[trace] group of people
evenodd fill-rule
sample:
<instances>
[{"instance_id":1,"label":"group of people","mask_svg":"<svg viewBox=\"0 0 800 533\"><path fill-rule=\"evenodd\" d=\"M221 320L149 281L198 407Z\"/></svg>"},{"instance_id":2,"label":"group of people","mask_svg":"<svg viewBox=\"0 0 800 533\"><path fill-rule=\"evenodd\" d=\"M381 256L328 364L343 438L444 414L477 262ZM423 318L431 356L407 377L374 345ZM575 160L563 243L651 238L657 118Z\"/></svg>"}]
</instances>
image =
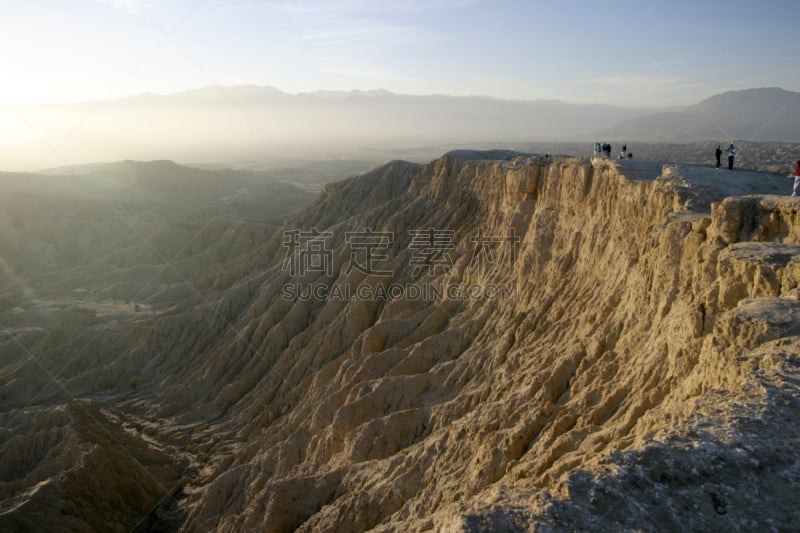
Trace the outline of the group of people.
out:
<instances>
[{"instance_id":1,"label":"group of people","mask_svg":"<svg viewBox=\"0 0 800 533\"><path fill-rule=\"evenodd\" d=\"M794 181L793 190L791 196L796 196L800 195L800 159L797 159L794 174ZM738 150L732 140L727 150L728 164L728 170L733 170L734 160ZM717 145L715 150L716 168L720 168L721 164L721 158L722 152L721 145Z\"/></svg>"},{"instance_id":2,"label":"group of people","mask_svg":"<svg viewBox=\"0 0 800 533\"><path fill-rule=\"evenodd\" d=\"M610 158L612 149L611 144L596 142L594 150L594 157L601 157ZM800 196L800 158L796 162L793 191L791 196ZM728 169L733 170L735 157L737 153L737 148L732 140L727 150ZM721 157L723 153L721 145L717 145L715 152L716 168L720 168L721 164ZM633 159L633 154L627 151L627 145L623 145L618 158L621 159Z\"/></svg>"},{"instance_id":3,"label":"group of people","mask_svg":"<svg viewBox=\"0 0 800 533\"><path fill-rule=\"evenodd\" d=\"M728 169L731 170L733 169L734 161L737 151L737 149L732 140L727 150L728 164ZM717 145L715 152L716 168L720 168L721 164L721 158L722 152L721 145Z\"/></svg>"},{"instance_id":4,"label":"group of people","mask_svg":"<svg viewBox=\"0 0 800 533\"><path fill-rule=\"evenodd\" d=\"M612 150L611 144L596 142L594 152L594 157L603 157L610 159ZM623 145L618 158L621 159L633 159L633 154L627 151L627 145Z\"/></svg>"},{"instance_id":5,"label":"group of people","mask_svg":"<svg viewBox=\"0 0 800 533\"><path fill-rule=\"evenodd\" d=\"M605 154L605 157L610 158L611 150L611 145L607 143L603 143L597 142L595 145L594 153L595 157L599 157L603 154Z\"/></svg>"}]
</instances>

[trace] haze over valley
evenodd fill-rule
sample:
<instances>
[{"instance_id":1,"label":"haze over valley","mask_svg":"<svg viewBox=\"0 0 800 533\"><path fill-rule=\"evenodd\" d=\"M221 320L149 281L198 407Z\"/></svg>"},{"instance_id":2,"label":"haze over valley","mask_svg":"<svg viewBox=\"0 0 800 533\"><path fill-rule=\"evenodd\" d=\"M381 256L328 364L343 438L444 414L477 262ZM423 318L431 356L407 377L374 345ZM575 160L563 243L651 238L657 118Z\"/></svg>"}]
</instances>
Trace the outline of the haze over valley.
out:
<instances>
[{"instance_id":1,"label":"haze over valley","mask_svg":"<svg viewBox=\"0 0 800 533\"><path fill-rule=\"evenodd\" d=\"M730 140L800 142L796 125L800 120L800 106L792 105L798 94L776 88L726 92L684 109L663 112L606 105L577 105L556 100L518 101L482 97L412 96L380 91L322 91L290 95L270 87L243 86L237 87L212 87L167 95L152 94L74 104L0 106L0 113L7 125L17 124L15 129L2 131L4 170L30 170L98 161L171 159L188 164L227 164L273 167L286 159L370 159L375 165L398 156L435 158L449 146L480 146L525 143L583 143L585 148L574 146L569 153L586 155L598 139L619 143L650 142L687 143L697 141Z\"/></svg>"}]
</instances>

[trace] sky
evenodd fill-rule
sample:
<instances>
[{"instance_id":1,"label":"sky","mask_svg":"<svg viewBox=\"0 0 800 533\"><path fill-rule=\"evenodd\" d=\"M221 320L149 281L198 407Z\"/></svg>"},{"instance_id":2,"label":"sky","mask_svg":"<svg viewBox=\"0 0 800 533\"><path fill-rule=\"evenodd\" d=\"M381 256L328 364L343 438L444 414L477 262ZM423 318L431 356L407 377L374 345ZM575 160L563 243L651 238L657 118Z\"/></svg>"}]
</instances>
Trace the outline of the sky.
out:
<instances>
[{"instance_id":1,"label":"sky","mask_svg":"<svg viewBox=\"0 0 800 533\"><path fill-rule=\"evenodd\" d=\"M800 1L614 1L398 0L394 2L344 0L4 0L0 3L0 104L69 102L120 97L147 92L168 93L214 85L268 85L290 93L330 90L380 89L409 94L482 95L506 99L557 99L575 103L602 103L633 107L660 107L692 104L719 92L755 87L777 86L800 91Z\"/></svg>"}]
</instances>

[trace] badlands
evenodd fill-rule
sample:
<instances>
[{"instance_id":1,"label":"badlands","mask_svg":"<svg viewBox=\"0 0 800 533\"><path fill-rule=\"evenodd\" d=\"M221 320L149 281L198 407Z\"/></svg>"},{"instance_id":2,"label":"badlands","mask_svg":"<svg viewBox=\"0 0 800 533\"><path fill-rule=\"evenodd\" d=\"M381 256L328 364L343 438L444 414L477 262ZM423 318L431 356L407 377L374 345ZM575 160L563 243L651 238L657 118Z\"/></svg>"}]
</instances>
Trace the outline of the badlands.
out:
<instances>
[{"instance_id":1,"label":"badlands","mask_svg":"<svg viewBox=\"0 0 800 533\"><path fill-rule=\"evenodd\" d=\"M148 221L127 192L173 183L177 190L157 191L156 198L193 189L209 203L237 193L215 189L219 182L133 180L118 185L103 220L127 219L127 238L107 244L109 225L97 225L93 208L49 220L59 208L43 209L37 221L14 219L10 204L2 206L3 283L0 287L0 529L8 531L574 531L798 531L800 518L800 199L788 197L792 181L772 174L635 160L620 161L457 150L424 165L395 161L366 174L328 185L310 204L295 191L292 202L272 201L283 223L255 221L258 203L246 203L249 215L235 216L236 203L221 221L197 213L177 224L174 206L165 201ZM263 202L288 192L262 186Z\"/></svg>"}]
</instances>

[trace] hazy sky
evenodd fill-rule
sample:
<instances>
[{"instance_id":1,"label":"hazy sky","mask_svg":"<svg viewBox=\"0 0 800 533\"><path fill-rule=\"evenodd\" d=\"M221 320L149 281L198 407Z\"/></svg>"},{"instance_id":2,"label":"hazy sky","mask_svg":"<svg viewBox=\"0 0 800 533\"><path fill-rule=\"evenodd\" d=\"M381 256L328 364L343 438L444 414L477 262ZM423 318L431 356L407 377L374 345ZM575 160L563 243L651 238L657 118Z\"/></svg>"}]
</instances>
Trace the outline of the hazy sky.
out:
<instances>
[{"instance_id":1,"label":"hazy sky","mask_svg":"<svg viewBox=\"0 0 800 533\"><path fill-rule=\"evenodd\" d=\"M211 85L268 84L288 92L385 88L394 92L421 94L440 93L522 99L556 98L572 102L600 102L639 107L690 104L723 90L770 86L800 91L800 1L773 1L564 1L397 0L393 2L354 0L3 0L0 4L0 70L0 103L59 102L116 97L145 92L172 92Z\"/></svg>"}]
</instances>

